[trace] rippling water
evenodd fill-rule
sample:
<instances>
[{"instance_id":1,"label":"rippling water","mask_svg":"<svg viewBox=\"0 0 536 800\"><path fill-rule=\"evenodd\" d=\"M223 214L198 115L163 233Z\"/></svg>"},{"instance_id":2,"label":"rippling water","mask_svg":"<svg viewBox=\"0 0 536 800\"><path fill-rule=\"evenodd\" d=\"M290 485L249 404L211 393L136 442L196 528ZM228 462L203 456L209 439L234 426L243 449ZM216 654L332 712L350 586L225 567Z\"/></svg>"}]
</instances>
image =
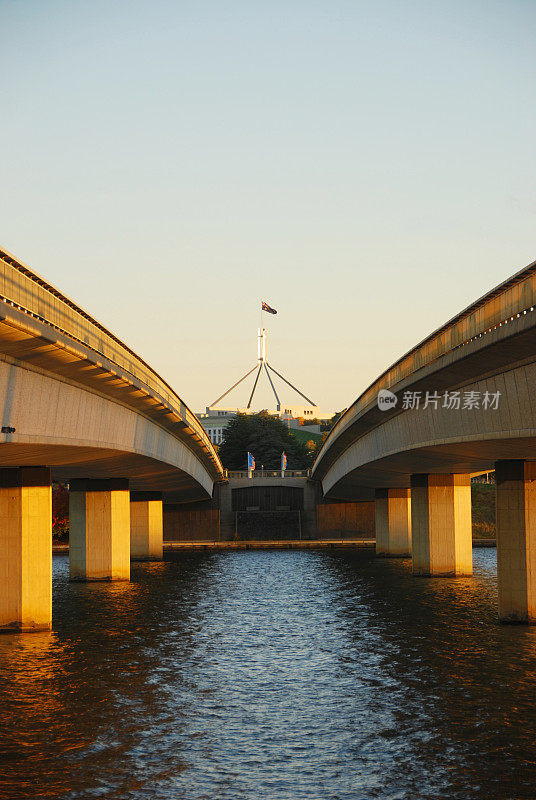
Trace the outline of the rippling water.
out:
<instances>
[{"instance_id":1,"label":"rippling water","mask_svg":"<svg viewBox=\"0 0 536 800\"><path fill-rule=\"evenodd\" d=\"M131 584L69 584L67 557L54 558L54 632L0 637L0 798L150 798L154 800L271 800L448 799L517 800L536 797L535 728L536 629L497 625L495 550L476 550L473 579L413 579L409 562L382 560L347 552L251 551L181 555L173 562L134 566Z\"/></svg>"}]
</instances>

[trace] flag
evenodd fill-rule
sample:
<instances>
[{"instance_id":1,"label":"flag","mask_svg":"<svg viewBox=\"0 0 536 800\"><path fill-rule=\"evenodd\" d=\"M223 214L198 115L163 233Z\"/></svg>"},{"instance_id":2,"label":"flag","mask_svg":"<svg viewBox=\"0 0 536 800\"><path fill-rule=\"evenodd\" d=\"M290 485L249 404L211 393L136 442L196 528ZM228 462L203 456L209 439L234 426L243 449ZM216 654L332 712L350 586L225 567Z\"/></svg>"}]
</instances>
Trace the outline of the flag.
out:
<instances>
[{"instance_id":1,"label":"flag","mask_svg":"<svg viewBox=\"0 0 536 800\"><path fill-rule=\"evenodd\" d=\"M277 314L277 310L276 310L272 308L264 301L262 301L262 311L265 311L272 314Z\"/></svg>"},{"instance_id":2,"label":"flag","mask_svg":"<svg viewBox=\"0 0 536 800\"><path fill-rule=\"evenodd\" d=\"M281 457L281 470L283 471L286 469L287 465L287 457L285 453L286 452L282 452Z\"/></svg>"},{"instance_id":3,"label":"flag","mask_svg":"<svg viewBox=\"0 0 536 800\"><path fill-rule=\"evenodd\" d=\"M248 466L248 470L255 470L255 459L253 455L249 452L248 451L247 458Z\"/></svg>"}]
</instances>

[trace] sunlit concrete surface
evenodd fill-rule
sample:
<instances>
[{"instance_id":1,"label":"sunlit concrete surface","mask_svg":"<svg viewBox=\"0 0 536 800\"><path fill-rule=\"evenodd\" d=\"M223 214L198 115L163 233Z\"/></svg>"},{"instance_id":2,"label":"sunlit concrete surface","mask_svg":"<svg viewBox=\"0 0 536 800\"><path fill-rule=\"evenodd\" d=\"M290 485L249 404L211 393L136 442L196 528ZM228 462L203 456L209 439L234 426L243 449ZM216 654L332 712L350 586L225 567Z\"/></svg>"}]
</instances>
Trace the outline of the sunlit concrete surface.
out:
<instances>
[{"instance_id":1,"label":"sunlit concrete surface","mask_svg":"<svg viewBox=\"0 0 536 800\"><path fill-rule=\"evenodd\" d=\"M70 580L130 580L130 495L127 481L123 479L94 479L71 481L69 494L70 548Z\"/></svg>"},{"instance_id":2,"label":"sunlit concrete surface","mask_svg":"<svg viewBox=\"0 0 536 800\"><path fill-rule=\"evenodd\" d=\"M50 470L42 468L0 469L0 631L34 631L50 629L52 618L52 543L51 528L52 516Z\"/></svg>"},{"instance_id":3,"label":"sunlit concrete surface","mask_svg":"<svg viewBox=\"0 0 536 800\"><path fill-rule=\"evenodd\" d=\"M411 526L411 493L409 489L377 489L375 501L376 511L376 551L378 555L394 557L411 557L411 543L412 539Z\"/></svg>"},{"instance_id":4,"label":"sunlit concrete surface","mask_svg":"<svg viewBox=\"0 0 536 800\"><path fill-rule=\"evenodd\" d=\"M470 476L456 474L452 475L439 474L435 475L412 475L411 496L412 542L413 574L427 576L471 575L473 571L472 554L471 497Z\"/></svg>"},{"instance_id":5,"label":"sunlit concrete surface","mask_svg":"<svg viewBox=\"0 0 536 800\"><path fill-rule=\"evenodd\" d=\"M497 514L497 549L499 588L499 615L503 621L536 623L536 462L505 461L498 463L496 468L497 498L496 508Z\"/></svg>"},{"instance_id":6,"label":"sunlit concrete surface","mask_svg":"<svg viewBox=\"0 0 536 800\"><path fill-rule=\"evenodd\" d=\"M130 556L132 560L142 561L149 560L161 560L163 556L163 506L161 493L155 492L130 493Z\"/></svg>"}]
</instances>

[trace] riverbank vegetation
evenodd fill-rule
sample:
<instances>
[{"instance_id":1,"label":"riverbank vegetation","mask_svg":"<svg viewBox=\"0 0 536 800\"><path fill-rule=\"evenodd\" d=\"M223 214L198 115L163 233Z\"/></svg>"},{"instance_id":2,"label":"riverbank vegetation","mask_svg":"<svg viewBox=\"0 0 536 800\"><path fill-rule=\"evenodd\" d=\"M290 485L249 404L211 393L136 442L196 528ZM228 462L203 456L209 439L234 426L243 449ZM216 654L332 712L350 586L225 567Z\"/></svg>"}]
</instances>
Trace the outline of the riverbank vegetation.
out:
<instances>
[{"instance_id":1,"label":"riverbank vegetation","mask_svg":"<svg viewBox=\"0 0 536 800\"><path fill-rule=\"evenodd\" d=\"M54 483L52 489L52 538L55 543L67 542L69 537L69 495L67 485L62 483Z\"/></svg>"},{"instance_id":2,"label":"riverbank vegetation","mask_svg":"<svg viewBox=\"0 0 536 800\"><path fill-rule=\"evenodd\" d=\"M474 538L495 538L496 534L495 513L495 499L496 489L495 484L491 484L473 483L471 487L472 511L472 526Z\"/></svg>"}]
</instances>

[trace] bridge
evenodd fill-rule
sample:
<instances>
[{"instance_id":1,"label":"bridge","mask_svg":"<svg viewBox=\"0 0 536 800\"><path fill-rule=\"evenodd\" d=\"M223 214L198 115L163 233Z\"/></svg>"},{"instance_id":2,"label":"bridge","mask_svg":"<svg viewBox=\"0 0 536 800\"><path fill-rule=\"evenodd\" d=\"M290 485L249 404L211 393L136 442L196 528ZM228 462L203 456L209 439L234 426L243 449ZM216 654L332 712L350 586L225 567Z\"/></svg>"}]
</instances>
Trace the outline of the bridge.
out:
<instances>
[{"instance_id":1,"label":"bridge","mask_svg":"<svg viewBox=\"0 0 536 800\"><path fill-rule=\"evenodd\" d=\"M536 261L469 306L407 353L374 381L343 414L326 439L312 469L312 477L321 482L325 497L356 501L375 499L377 554L387 556L412 556L414 575L472 575L470 476L495 469L497 492L497 525L499 616L502 621L536 623Z\"/></svg>"},{"instance_id":2,"label":"bridge","mask_svg":"<svg viewBox=\"0 0 536 800\"><path fill-rule=\"evenodd\" d=\"M0 406L2 410L0 448L0 630L31 630L51 628L51 480L70 482L70 574L74 580L129 580L131 555L135 558L162 558L162 501L177 502L194 501L212 497L214 484L223 477L222 465L197 418L168 384L135 353L76 304L9 253L0 250Z\"/></svg>"},{"instance_id":3,"label":"bridge","mask_svg":"<svg viewBox=\"0 0 536 800\"><path fill-rule=\"evenodd\" d=\"M0 572L0 631L44 630L51 627L51 482L68 481L70 493L70 575L72 580L129 580L131 559L161 559L165 502L170 521L198 516L202 523L231 528L238 513L295 513L314 536L316 521L322 519L318 532L340 527L370 529L370 503L374 503L377 555L411 557L416 576L468 575L472 573L470 476L495 470L497 489L497 529L500 620L536 623L536 346L536 262L511 277L426 338L378 378L339 419L323 445L310 474L226 474L202 426L180 397L150 366L76 304L11 255L0 250Z\"/></svg>"}]
</instances>

